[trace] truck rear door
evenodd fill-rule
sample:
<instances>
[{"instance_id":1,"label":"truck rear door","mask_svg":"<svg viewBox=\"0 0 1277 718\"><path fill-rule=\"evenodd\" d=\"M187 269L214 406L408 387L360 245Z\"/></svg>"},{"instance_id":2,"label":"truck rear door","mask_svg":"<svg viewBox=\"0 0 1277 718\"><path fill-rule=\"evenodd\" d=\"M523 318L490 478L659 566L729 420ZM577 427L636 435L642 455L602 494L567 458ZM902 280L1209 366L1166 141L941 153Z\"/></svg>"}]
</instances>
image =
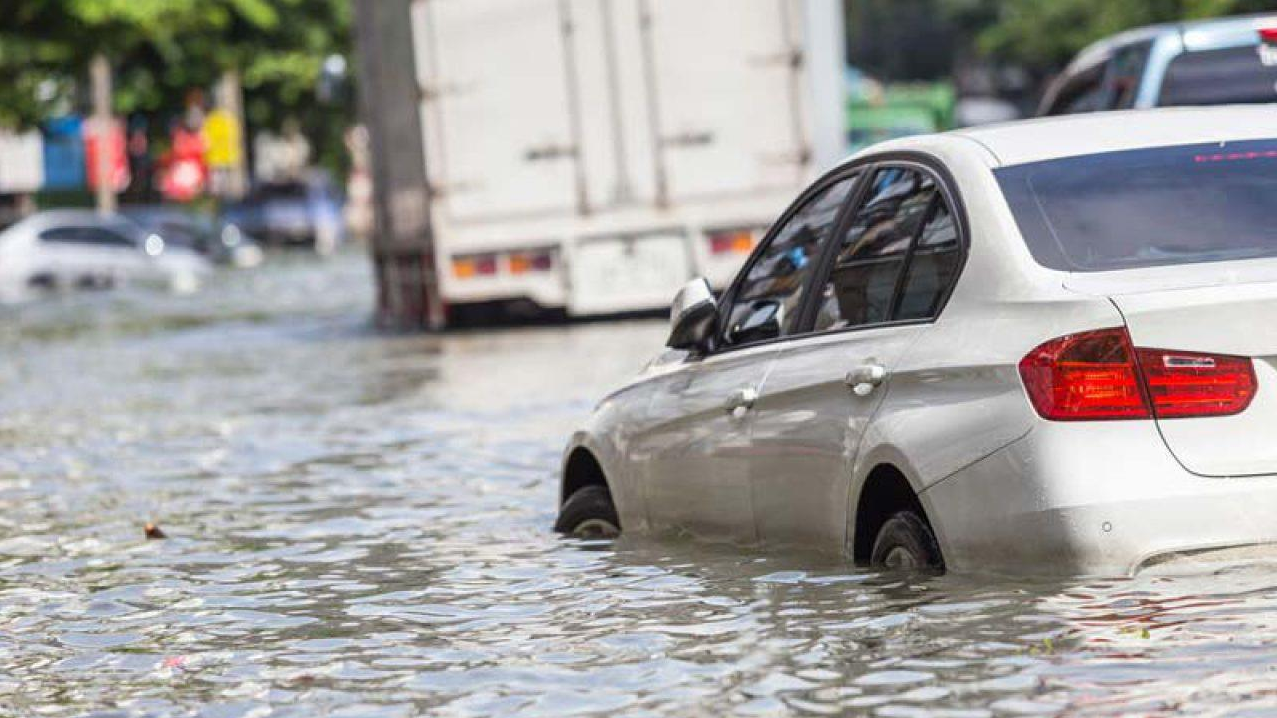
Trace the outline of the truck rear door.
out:
<instances>
[{"instance_id":1,"label":"truck rear door","mask_svg":"<svg viewBox=\"0 0 1277 718\"><path fill-rule=\"evenodd\" d=\"M652 128L656 143L658 182L664 185L667 202L793 186L803 180L809 150L806 143L801 43L803 21L799 2L789 0L640 0Z\"/></svg>"},{"instance_id":2,"label":"truck rear door","mask_svg":"<svg viewBox=\"0 0 1277 718\"><path fill-rule=\"evenodd\" d=\"M414 4L417 63L421 83L429 178L444 220L454 224L573 213L579 204L575 86L570 44L566 42L564 8L558 0L430 0Z\"/></svg>"}]
</instances>

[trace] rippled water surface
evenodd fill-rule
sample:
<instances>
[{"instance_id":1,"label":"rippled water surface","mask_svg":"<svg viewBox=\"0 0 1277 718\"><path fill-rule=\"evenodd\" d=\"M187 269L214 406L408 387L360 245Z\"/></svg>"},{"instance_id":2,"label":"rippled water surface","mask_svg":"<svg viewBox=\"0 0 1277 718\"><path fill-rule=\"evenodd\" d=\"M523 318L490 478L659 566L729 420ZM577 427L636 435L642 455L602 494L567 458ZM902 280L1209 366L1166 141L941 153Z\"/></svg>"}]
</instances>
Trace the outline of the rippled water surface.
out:
<instances>
[{"instance_id":1,"label":"rippled water surface","mask_svg":"<svg viewBox=\"0 0 1277 718\"><path fill-rule=\"evenodd\" d=\"M427 337L379 335L368 329L370 282L363 258L353 254L328 263L280 260L258 272L220 275L206 291L191 298L128 293L63 299L0 312L0 715L398 716L745 715L1005 716L1010 715L1277 715L1277 564L1237 563L1124 580L1030 583L978 577L908 578L869 575L844 565L687 545L565 542L551 535L560 448L571 427L610 385L634 371L663 337L660 322L634 322ZM146 540L145 523L157 522L168 538Z\"/></svg>"}]
</instances>

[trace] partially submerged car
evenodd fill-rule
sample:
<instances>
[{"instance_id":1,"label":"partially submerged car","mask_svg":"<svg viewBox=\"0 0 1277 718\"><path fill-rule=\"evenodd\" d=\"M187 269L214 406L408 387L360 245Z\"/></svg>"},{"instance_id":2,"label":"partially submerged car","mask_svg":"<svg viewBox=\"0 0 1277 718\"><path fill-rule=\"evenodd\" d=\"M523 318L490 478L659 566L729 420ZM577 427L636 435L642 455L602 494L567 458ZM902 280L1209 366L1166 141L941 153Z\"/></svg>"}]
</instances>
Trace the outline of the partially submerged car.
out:
<instances>
[{"instance_id":1,"label":"partially submerged car","mask_svg":"<svg viewBox=\"0 0 1277 718\"><path fill-rule=\"evenodd\" d=\"M244 200L227 206L223 211L223 221L233 224L267 245L308 247L323 255L331 254L346 240L341 196L326 173L315 171L300 179L263 183L256 186Z\"/></svg>"},{"instance_id":2,"label":"partially submerged car","mask_svg":"<svg viewBox=\"0 0 1277 718\"><path fill-rule=\"evenodd\" d=\"M0 232L0 299L10 301L22 299L39 290L107 289L123 284L149 284L176 291L193 291L210 271L208 262L190 250L167 244L164 239L120 215L102 216L90 210L52 210L37 213Z\"/></svg>"},{"instance_id":3,"label":"partially submerged car","mask_svg":"<svg viewBox=\"0 0 1277 718\"><path fill-rule=\"evenodd\" d=\"M212 262L239 268L250 268L260 265L264 258L263 250L252 238L234 223L215 219L201 213L178 206L162 205L135 205L122 208L121 213L146 229L157 234L170 246L182 247L201 255Z\"/></svg>"},{"instance_id":4,"label":"partially submerged car","mask_svg":"<svg viewBox=\"0 0 1277 718\"><path fill-rule=\"evenodd\" d=\"M812 185L774 225L728 290L716 300L703 280L689 284L674 302L669 348L630 383L604 399L566 447L557 530L578 536L675 531L747 544L790 545L840 552L861 565L1122 575L1185 552L1277 542L1277 307L1277 240L1271 221L1277 206L1277 109L1256 106L1104 113L1022 122L898 140L861 152Z\"/></svg>"},{"instance_id":5,"label":"partially submerged car","mask_svg":"<svg viewBox=\"0 0 1277 718\"><path fill-rule=\"evenodd\" d=\"M1049 116L1097 111L1165 107L1277 102L1277 15L1266 14L1157 25L1134 29L1100 41L1084 49L1052 83L1045 94L1038 114Z\"/></svg>"}]
</instances>

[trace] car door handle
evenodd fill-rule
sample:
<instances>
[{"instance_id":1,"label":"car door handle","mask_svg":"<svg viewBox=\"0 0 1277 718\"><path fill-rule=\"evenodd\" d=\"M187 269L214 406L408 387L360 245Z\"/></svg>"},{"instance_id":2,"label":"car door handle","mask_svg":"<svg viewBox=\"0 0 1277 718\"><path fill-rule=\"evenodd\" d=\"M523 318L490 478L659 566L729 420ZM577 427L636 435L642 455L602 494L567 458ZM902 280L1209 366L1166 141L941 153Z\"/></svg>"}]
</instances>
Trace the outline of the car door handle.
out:
<instances>
[{"instance_id":1,"label":"car door handle","mask_svg":"<svg viewBox=\"0 0 1277 718\"><path fill-rule=\"evenodd\" d=\"M751 386L742 388L735 391L726 403L725 408L733 417L738 419L742 418L751 410L758 398L758 392L756 388Z\"/></svg>"},{"instance_id":2,"label":"car door handle","mask_svg":"<svg viewBox=\"0 0 1277 718\"><path fill-rule=\"evenodd\" d=\"M848 372L845 378L845 382L857 396L867 396L883 383L887 377L888 373L885 367L877 364L868 364L856 368Z\"/></svg>"}]
</instances>

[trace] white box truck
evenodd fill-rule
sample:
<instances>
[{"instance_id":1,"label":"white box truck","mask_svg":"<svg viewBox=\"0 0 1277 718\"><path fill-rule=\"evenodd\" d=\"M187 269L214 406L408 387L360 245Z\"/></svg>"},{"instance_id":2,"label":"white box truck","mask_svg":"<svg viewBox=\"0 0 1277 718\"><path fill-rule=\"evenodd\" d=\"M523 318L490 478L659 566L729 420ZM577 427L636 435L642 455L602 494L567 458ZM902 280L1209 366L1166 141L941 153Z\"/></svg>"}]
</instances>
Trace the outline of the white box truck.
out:
<instances>
[{"instance_id":1,"label":"white box truck","mask_svg":"<svg viewBox=\"0 0 1277 718\"><path fill-rule=\"evenodd\" d=\"M468 309L478 318L552 312L574 317L663 309L683 282L699 274L723 288L770 224L809 180L841 158L845 150L843 86L844 46L841 0L415 0L411 13L439 285L452 321Z\"/></svg>"}]
</instances>

